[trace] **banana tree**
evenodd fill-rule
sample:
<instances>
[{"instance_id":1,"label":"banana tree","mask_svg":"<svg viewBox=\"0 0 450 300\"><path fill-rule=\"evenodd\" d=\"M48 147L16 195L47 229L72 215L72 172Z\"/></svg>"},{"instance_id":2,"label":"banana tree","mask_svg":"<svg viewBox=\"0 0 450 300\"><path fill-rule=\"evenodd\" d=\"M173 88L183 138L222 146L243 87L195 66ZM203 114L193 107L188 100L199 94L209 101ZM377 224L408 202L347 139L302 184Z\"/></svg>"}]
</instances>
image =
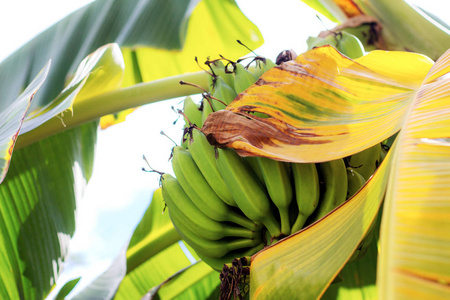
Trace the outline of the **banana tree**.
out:
<instances>
[{"instance_id":1,"label":"banana tree","mask_svg":"<svg viewBox=\"0 0 450 300\"><path fill-rule=\"evenodd\" d=\"M1 143L2 147L0 199L1 213L1 298L43 299L54 285L63 265L75 227L76 202L82 197L85 186L91 175L94 150L99 117L156 101L192 93L197 93L197 89L178 85L179 78L169 76L198 71L195 55L202 59L220 52L235 60L249 51L242 47L232 47L238 38L245 40L250 47L255 48L263 42L259 30L240 12L234 1L180 1L175 5L168 2L149 1L144 4L137 1L96 1L77 11L40 35L1 63L0 68L2 107ZM228 14L236 16L234 20L214 17ZM155 81L168 76L167 81Z\"/></svg>"},{"instance_id":2,"label":"banana tree","mask_svg":"<svg viewBox=\"0 0 450 300\"><path fill-rule=\"evenodd\" d=\"M2 103L2 182L0 189L2 264L0 291L2 298L39 299L45 297L55 282L63 264L75 226L74 215L77 200L91 174L97 124L95 120L107 114L174 97L198 93L195 87L177 85L181 78L207 89L207 73L183 74L198 70L193 57L205 58L220 53L233 60L245 54L243 48L233 46L236 39L245 40L247 47L256 48L262 41L257 29L241 14L234 1L181 1L175 7L168 2L110 2L97 0L45 32L0 65L0 88L3 98L16 100ZM384 29L376 32L377 44L368 39L362 41L374 47L417 51L439 61L434 64L424 56L401 53L376 53L362 57L356 64L331 52L314 51L303 56L315 62L330 61L352 80L359 74L364 78L365 95L379 104L362 108L359 114L348 114L339 122L326 121L328 126L347 128L353 142L347 145L333 139L333 154L323 148L316 160L324 160L347 155L368 147L401 129L395 149L368 183L354 198L317 223L261 252L252 259L251 292L253 297L267 298L309 290L304 297L312 299L322 295L344 265L375 218L387 185L388 189L383 215L382 243L378 276L382 300L396 293L407 293L416 288L418 297L448 292L448 284L446 219L448 168L448 122L444 118L448 111L447 54L442 55L450 46L448 31L418 14L403 2L395 4L378 0L379 5L368 5L354 1L352 6L339 6L331 1L306 1L325 15L341 22L344 28L354 20L362 20L348 30L360 27L373 31L375 25ZM160 216L161 201L153 201L131 240L127 253L127 273L114 298L139 298L146 294L169 298L179 294L203 299L217 292L218 274L202 262L191 265L178 244L179 238L166 216ZM419 186L412 180L420 180L426 187L417 191L421 198L411 203L405 191L412 186ZM288 143L269 155L295 161ZM416 28L406 26L416 34L405 34L405 22L394 15L399 10L415 21ZM252 99L244 97L226 110L231 114ZM377 254L376 248L361 265L373 267ZM415 246L415 256L404 252L404 240ZM373 122L362 125L361 113L370 115ZM363 129L380 130L375 136L362 135ZM30 79L50 60L53 67L45 67L32 83ZM387 88L379 93L368 93L381 83ZM342 107L356 110L356 103L343 101ZM363 281L369 289L374 284L373 277ZM389 96L401 101L399 105L390 105ZM343 268L350 274L360 274L350 266ZM167 28L164 35L151 28ZM257 151L247 153L262 155L267 148ZM313 252L320 253L319 258L307 256ZM389 119L389 126L376 126ZM425 219L428 227L417 226ZM262 105L256 109L265 112L267 107ZM283 74L275 74L276 79L283 80ZM173 18L157 18L165 13ZM282 110L292 105L286 100ZM302 157L301 161L315 161L308 157ZM425 37L431 39L426 44L420 41ZM321 72L325 75L332 70L325 68ZM360 66L369 73L351 67ZM341 295L345 286L334 293ZM333 296L331 287L325 295ZM183 48L180 52L164 51ZM371 16L370 22L360 16ZM349 81L342 86L351 89ZM417 144L424 152L415 151ZM412 210L411 216L401 213ZM285 271L273 274L280 267ZM174 26L169 20L178 20ZM434 203L427 199L440 199Z\"/></svg>"}]
</instances>

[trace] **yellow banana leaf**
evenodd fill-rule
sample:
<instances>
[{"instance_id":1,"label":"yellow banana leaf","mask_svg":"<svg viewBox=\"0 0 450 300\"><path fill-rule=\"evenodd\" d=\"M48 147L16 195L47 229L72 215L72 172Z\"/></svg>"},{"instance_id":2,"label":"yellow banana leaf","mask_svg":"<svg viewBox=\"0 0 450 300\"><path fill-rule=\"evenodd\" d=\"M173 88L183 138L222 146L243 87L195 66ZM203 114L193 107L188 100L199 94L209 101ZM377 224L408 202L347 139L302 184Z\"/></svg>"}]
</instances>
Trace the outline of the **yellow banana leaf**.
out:
<instances>
[{"instance_id":1,"label":"yellow banana leaf","mask_svg":"<svg viewBox=\"0 0 450 300\"><path fill-rule=\"evenodd\" d=\"M353 154L382 141L399 130L403 122L406 110L433 63L428 57L416 53L398 52L374 51L356 60L352 60L341 54L331 46L322 46L298 56L295 61L286 62L266 72L257 82L242 93L224 110L213 113L207 119L202 130L211 142L219 146L235 148L241 155L263 156L279 160L299 162L317 162L328 161ZM267 118L256 116L255 112L266 114Z\"/></svg>"},{"instance_id":2,"label":"yellow banana leaf","mask_svg":"<svg viewBox=\"0 0 450 300\"><path fill-rule=\"evenodd\" d=\"M378 270L379 299L450 299L450 77L450 51L447 51L434 65L417 94L406 115L406 122L399 135L397 151L393 163L387 192L381 232L381 251Z\"/></svg>"}]
</instances>

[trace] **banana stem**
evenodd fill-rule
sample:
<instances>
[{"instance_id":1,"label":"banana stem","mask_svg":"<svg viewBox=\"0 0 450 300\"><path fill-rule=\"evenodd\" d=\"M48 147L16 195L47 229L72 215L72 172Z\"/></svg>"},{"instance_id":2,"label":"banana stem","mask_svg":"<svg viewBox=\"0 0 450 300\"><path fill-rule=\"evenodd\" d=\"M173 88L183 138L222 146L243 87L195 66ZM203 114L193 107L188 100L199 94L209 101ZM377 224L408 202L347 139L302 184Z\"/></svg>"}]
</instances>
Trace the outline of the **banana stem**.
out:
<instances>
[{"instance_id":1,"label":"banana stem","mask_svg":"<svg viewBox=\"0 0 450 300\"><path fill-rule=\"evenodd\" d=\"M388 49L393 50L401 50L417 52L426 55L435 60L441 56L450 46L450 31L437 22L432 19L419 10L410 5L404 1L380 0L354 0L357 5L365 14L373 16L382 24L383 28L382 32L384 40Z\"/></svg>"},{"instance_id":2,"label":"banana stem","mask_svg":"<svg viewBox=\"0 0 450 300\"><path fill-rule=\"evenodd\" d=\"M99 95L79 101L75 100L72 111L63 115L59 115L54 117L40 126L30 131L19 136L15 146L18 149L55 134L97 119L105 115L116 113L126 109L132 108L168 99L201 93L198 88L188 85L182 85L178 83L181 81L189 82L206 89L208 88L208 74L203 71L193 73L184 74L153 81L138 84Z\"/></svg>"}]
</instances>

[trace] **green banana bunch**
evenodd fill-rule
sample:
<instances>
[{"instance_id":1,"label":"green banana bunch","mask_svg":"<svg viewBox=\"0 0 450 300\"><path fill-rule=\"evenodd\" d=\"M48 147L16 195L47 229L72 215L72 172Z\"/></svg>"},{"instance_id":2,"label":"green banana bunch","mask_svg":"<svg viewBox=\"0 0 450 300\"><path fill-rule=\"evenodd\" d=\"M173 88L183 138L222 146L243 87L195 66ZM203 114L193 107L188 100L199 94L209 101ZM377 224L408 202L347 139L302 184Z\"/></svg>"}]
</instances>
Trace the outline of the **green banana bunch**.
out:
<instances>
[{"instance_id":1,"label":"green banana bunch","mask_svg":"<svg viewBox=\"0 0 450 300\"><path fill-rule=\"evenodd\" d=\"M281 231L279 222L274 215L271 206L271 201L267 194L266 190L254 173L251 169L233 149L218 149L217 166L223 178L240 210L250 219L262 223L268 230L273 238L281 236Z\"/></svg>"},{"instance_id":2,"label":"green banana bunch","mask_svg":"<svg viewBox=\"0 0 450 300\"><path fill-rule=\"evenodd\" d=\"M289 209L293 196L293 188L291 184L291 180L289 170L284 162L278 161L263 157L256 157L270 198L278 209L280 215L281 225L281 233L288 236L291 232Z\"/></svg>"},{"instance_id":3,"label":"green banana bunch","mask_svg":"<svg viewBox=\"0 0 450 300\"><path fill-rule=\"evenodd\" d=\"M292 171L295 190L295 196L298 208L298 215L291 229L291 233L294 233L302 229L308 218L316 209L318 205L320 194L320 187L318 174L316 164L312 163L291 163L291 167Z\"/></svg>"},{"instance_id":4,"label":"green banana bunch","mask_svg":"<svg viewBox=\"0 0 450 300\"><path fill-rule=\"evenodd\" d=\"M363 176L365 180L368 180L372 175L378 166L381 154L381 142L375 145L358 153L354 154L347 158L347 164L356 170Z\"/></svg>"},{"instance_id":5,"label":"green banana bunch","mask_svg":"<svg viewBox=\"0 0 450 300\"><path fill-rule=\"evenodd\" d=\"M211 112L225 108L240 93L256 82L263 73L275 65L272 61L256 57L250 64L255 63L254 67L244 66L239 62L229 62L228 67L233 66L233 73L226 69L222 59L207 62L211 72L209 93L203 93L204 97L201 110L188 96L185 100L183 108L186 122L185 131L188 140L184 144L185 148L178 146L173 149L172 167L176 177L165 174L160 177L163 193L172 222L182 237L197 253L202 259L214 269L219 270L236 257L251 256L265 246L302 229L312 221L318 220L344 202L360 189L378 166L384 154L380 144L346 158L322 163L286 163L262 157L240 157L234 149L216 149L210 145L203 133L199 129L206 118ZM351 42L351 36L344 33L330 36L317 42L334 42L336 47L350 57L358 55L350 49L360 45ZM362 255L371 238L369 233L354 256ZM269 117L258 113L258 117ZM363 49L359 48L361 56Z\"/></svg>"},{"instance_id":6,"label":"green banana bunch","mask_svg":"<svg viewBox=\"0 0 450 300\"><path fill-rule=\"evenodd\" d=\"M216 155L214 147L210 145L205 136L200 130L193 128L191 132L191 137L189 140L189 150L197 166L208 183L214 191L220 198L222 201L231 206L237 206L232 195L219 172L216 162Z\"/></svg>"},{"instance_id":7,"label":"green banana bunch","mask_svg":"<svg viewBox=\"0 0 450 300\"><path fill-rule=\"evenodd\" d=\"M334 209L346 201L348 188L346 167L343 159L339 159L321 163L318 164L319 172L324 183L324 191L320 194L319 204L312 216L314 221L317 221Z\"/></svg>"},{"instance_id":8,"label":"green banana bunch","mask_svg":"<svg viewBox=\"0 0 450 300\"><path fill-rule=\"evenodd\" d=\"M324 37L309 37L307 40L308 50L321 46L329 44L334 47L338 50L343 54L352 59L358 58L364 55L365 52L364 47L359 39L355 36L349 33L344 31L334 32L330 31L330 34Z\"/></svg>"},{"instance_id":9,"label":"green banana bunch","mask_svg":"<svg viewBox=\"0 0 450 300\"><path fill-rule=\"evenodd\" d=\"M163 198L172 216L185 226L189 228L195 233L202 238L212 240L216 240L227 237L233 237L254 238L258 236L259 232L249 230L249 229L232 225L228 223L215 221L210 218L198 209L182 188L176 178L169 174L163 174L161 177L162 188L163 192Z\"/></svg>"},{"instance_id":10,"label":"green banana bunch","mask_svg":"<svg viewBox=\"0 0 450 300\"><path fill-rule=\"evenodd\" d=\"M222 222L228 221L242 226L251 230L255 230L258 226L245 216L237 212L221 200L210 186L197 166L189 151L180 146L173 147L172 158L172 164L173 170L177 178L183 189L196 206L205 214L214 220Z\"/></svg>"}]
</instances>

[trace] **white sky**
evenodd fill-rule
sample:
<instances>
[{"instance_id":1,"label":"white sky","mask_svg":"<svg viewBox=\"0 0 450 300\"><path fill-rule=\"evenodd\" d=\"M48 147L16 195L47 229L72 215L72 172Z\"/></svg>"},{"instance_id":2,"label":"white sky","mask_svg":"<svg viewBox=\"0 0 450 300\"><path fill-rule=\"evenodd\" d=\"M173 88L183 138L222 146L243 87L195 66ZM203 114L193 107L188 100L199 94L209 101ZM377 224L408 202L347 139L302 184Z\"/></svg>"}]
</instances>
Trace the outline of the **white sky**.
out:
<instances>
[{"instance_id":1,"label":"white sky","mask_svg":"<svg viewBox=\"0 0 450 300\"><path fill-rule=\"evenodd\" d=\"M158 187L158 178L157 174L141 172L141 168L145 166L142 156L144 153L154 168L161 171L170 172L171 168L168 159L173 143L158 133L163 130L178 142L181 136L182 120L175 127L172 123L177 117L170 107L179 103L182 99L175 99L142 107L128 117L126 122L112 127L99 133L94 173L84 198L78 206L78 227L71 246L70 254L73 260L68 262L69 268L61 277L62 281L86 274L86 279L78 284L80 289L104 270L126 244L134 229L149 203L152 191ZM266 44L255 52L273 60L280 51L286 49L294 49L298 54L306 50L306 38L310 35L316 35L324 28L311 9L298 0L243 0L237 1L243 11L260 28ZM0 0L0 61L34 36L75 9L92 1L86 0L18 0L12 1ZM429 0L425 2L433 7L443 3L436 0ZM326 25L332 27L331 22Z\"/></svg>"}]
</instances>

